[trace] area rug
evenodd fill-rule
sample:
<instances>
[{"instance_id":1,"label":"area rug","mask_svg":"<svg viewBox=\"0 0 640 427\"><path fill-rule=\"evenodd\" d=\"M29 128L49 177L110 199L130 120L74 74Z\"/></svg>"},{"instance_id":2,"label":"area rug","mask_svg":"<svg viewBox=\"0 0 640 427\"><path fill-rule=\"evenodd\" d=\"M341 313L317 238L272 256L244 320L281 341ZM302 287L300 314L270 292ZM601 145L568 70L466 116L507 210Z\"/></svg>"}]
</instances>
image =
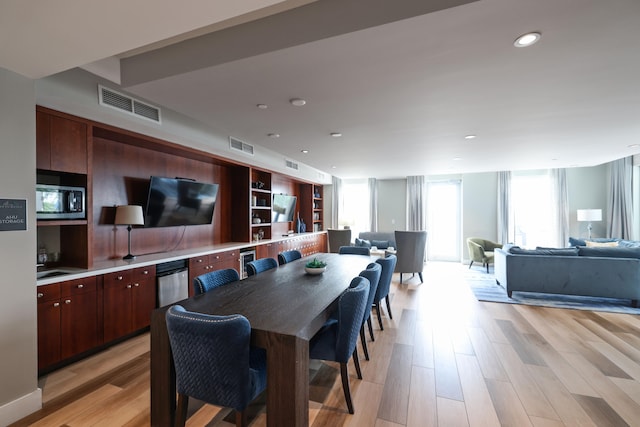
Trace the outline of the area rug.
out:
<instances>
[{"instance_id":1,"label":"area rug","mask_svg":"<svg viewBox=\"0 0 640 427\"><path fill-rule=\"evenodd\" d=\"M477 273L472 272L466 275L465 280L479 301L529 305L558 308L598 311L633 314L640 314L640 308L632 308L630 300L592 297L587 297L527 292L512 292L512 298L508 297L505 289L496 283L494 276L491 274L485 274L484 277Z\"/></svg>"}]
</instances>

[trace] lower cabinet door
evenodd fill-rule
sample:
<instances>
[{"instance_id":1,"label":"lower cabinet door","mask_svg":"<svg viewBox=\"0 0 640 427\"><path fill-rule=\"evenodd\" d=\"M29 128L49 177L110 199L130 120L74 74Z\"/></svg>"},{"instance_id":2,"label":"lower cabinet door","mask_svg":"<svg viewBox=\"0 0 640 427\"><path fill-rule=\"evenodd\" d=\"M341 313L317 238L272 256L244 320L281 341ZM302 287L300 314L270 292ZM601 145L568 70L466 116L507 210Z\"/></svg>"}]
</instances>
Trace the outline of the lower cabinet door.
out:
<instances>
[{"instance_id":1,"label":"lower cabinet door","mask_svg":"<svg viewBox=\"0 0 640 427\"><path fill-rule=\"evenodd\" d=\"M132 295L132 301L133 315L132 313L133 330L138 330L150 325L151 312L156 308L156 291L155 276L145 280L141 280L134 283Z\"/></svg>"},{"instance_id":2,"label":"lower cabinet door","mask_svg":"<svg viewBox=\"0 0 640 427\"><path fill-rule=\"evenodd\" d=\"M100 344L98 333L97 302L97 296L96 292L91 292L70 296L61 300L61 358L65 359L93 348Z\"/></svg>"},{"instance_id":3,"label":"lower cabinet door","mask_svg":"<svg viewBox=\"0 0 640 427\"><path fill-rule=\"evenodd\" d=\"M105 344L109 342L128 334L133 331L132 326L132 285L128 280L120 279L113 281L107 281L107 275L105 275L103 298L104 339Z\"/></svg>"},{"instance_id":4,"label":"lower cabinet door","mask_svg":"<svg viewBox=\"0 0 640 427\"><path fill-rule=\"evenodd\" d=\"M61 360L61 331L60 323L61 309L59 300L37 303L38 349L38 369L41 370Z\"/></svg>"}]
</instances>

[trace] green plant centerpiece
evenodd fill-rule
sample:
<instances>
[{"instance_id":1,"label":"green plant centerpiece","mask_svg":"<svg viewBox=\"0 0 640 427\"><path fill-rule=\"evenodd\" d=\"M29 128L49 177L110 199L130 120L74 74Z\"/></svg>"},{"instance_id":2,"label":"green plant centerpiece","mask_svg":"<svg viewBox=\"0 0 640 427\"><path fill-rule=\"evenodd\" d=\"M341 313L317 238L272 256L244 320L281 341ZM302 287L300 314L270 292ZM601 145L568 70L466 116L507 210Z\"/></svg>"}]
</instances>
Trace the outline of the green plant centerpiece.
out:
<instances>
[{"instance_id":1,"label":"green plant centerpiece","mask_svg":"<svg viewBox=\"0 0 640 427\"><path fill-rule=\"evenodd\" d=\"M327 263L316 258L313 259L305 264L305 271L309 274L322 274L326 269Z\"/></svg>"}]
</instances>

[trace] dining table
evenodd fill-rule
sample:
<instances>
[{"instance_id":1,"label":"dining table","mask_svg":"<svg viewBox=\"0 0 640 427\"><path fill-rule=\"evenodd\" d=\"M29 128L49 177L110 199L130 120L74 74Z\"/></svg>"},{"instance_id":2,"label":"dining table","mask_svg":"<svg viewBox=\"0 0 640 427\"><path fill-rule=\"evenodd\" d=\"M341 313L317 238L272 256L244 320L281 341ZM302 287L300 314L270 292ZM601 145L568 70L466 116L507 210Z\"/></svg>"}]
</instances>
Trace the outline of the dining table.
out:
<instances>
[{"instance_id":1,"label":"dining table","mask_svg":"<svg viewBox=\"0 0 640 427\"><path fill-rule=\"evenodd\" d=\"M309 426L309 341L337 308L339 296L349 287L351 279L359 274L375 257L360 255L344 255L324 253L317 253L226 285L215 288L205 293L177 302L187 310L201 313L220 315L243 314L251 323L251 345L266 349L267 361L266 416L268 427ZM169 305L153 310L150 329L151 343L151 426L173 426L176 407L176 379L166 324L165 315ZM315 258L328 264L322 274L312 275L305 271L305 264Z\"/></svg>"}]
</instances>

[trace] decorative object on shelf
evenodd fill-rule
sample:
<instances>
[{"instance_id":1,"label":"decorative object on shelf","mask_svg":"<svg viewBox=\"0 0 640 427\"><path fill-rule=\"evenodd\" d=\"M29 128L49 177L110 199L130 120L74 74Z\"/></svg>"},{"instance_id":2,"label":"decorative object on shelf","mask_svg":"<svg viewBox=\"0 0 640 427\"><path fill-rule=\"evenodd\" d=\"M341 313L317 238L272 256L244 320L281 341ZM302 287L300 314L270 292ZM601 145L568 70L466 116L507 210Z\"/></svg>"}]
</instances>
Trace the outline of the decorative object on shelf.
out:
<instances>
[{"instance_id":1,"label":"decorative object on shelf","mask_svg":"<svg viewBox=\"0 0 640 427\"><path fill-rule=\"evenodd\" d=\"M142 206L136 205L122 205L116 207L116 212L114 224L117 225L127 225L128 235L128 254L122 258L126 260L131 260L137 257L131 253L131 231L133 225L144 225L144 218L142 208Z\"/></svg>"},{"instance_id":2,"label":"decorative object on shelf","mask_svg":"<svg viewBox=\"0 0 640 427\"><path fill-rule=\"evenodd\" d=\"M258 240L262 240L264 237L264 232L261 228L258 232Z\"/></svg>"},{"instance_id":3,"label":"decorative object on shelf","mask_svg":"<svg viewBox=\"0 0 640 427\"><path fill-rule=\"evenodd\" d=\"M593 238L592 237L592 226L591 221L602 221L602 209L577 209L577 221L582 222L589 222L588 227L589 239Z\"/></svg>"},{"instance_id":4,"label":"decorative object on shelf","mask_svg":"<svg viewBox=\"0 0 640 427\"><path fill-rule=\"evenodd\" d=\"M252 220L252 223L255 224L260 224L262 221L260 217L259 217L257 213L254 213Z\"/></svg>"},{"instance_id":5,"label":"decorative object on shelf","mask_svg":"<svg viewBox=\"0 0 640 427\"><path fill-rule=\"evenodd\" d=\"M306 231L306 224L301 218L299 226L299 233L305 233Z\"/></svg>"},{"instance_id":6,"label":"decorative object on shelf","mask_svg":"<svg viewBox=\"0 0 640 427\"><path fill-rule=\"evenodd\" d=\"M265 183L261 181L255 181L257 182L252 182L252 187L255 188L260 189L264 189Z\"/></svg>"},{"instance_id":7,"label":"decorative object on shelf","mask_svg":"<svg viewBox=\"0 0 640 427\"><path fill-rule=\"evenodd\" d=\"M301 221L300 216L298 211L294 226L296 234L297 233L301 233Z\"/></svg>"},{"instance_id":8,"label":"decorative object on shelf","mask_svg":"<svg viewBox=\"0 0 640 427\"><path fill-rule=\"evenodd\" d=\"M309 274L313 275L322 274L326 269L327 264L323 261L319 260L315 257L313 260L306 263L305 266L305 271Z\"/></svg>"}]
</instances>

